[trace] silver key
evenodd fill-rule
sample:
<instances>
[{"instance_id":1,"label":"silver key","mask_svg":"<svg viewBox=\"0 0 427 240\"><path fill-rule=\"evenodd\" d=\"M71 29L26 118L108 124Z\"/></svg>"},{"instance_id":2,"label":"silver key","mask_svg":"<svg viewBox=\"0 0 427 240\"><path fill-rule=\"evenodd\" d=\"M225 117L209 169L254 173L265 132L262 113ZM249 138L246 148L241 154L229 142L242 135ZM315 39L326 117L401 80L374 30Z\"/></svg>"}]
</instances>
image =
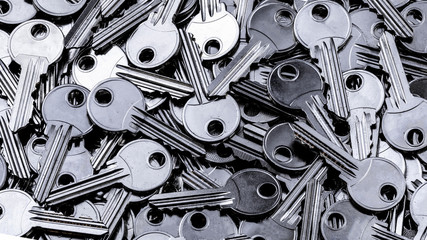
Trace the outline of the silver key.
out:
<instances>
[{"instance_id":1,"label":"silver key","mask_svg":"<svg viewBox=\"0 0 427 240\"><path fill-rule=\"evenodd\" d=\"M5 0L3 1L2 2L2 13L0 16L0 22L6 24L20 24L31 19L36 15L37 11L35 7L30 3L25 0Z\"/></svg>"},{"instance_id":2,"label":"silver key","mask_svg":"<svg viewBox=\"0 0 427 240\"><path fill-rule=\"evenodd\" d=\"M380 110L384 103L385 94L383 85L375 75L367 71L361 70L351 70L343 73L348 99L350 116L347 120L350 127L350 132L352 151L353 157L361 160L367 158L372 155L373 142L373 132L371 128L376 125L376 113Z\"/></svg>"},{"instance_id":3,"label":"silver key","mask_svg":"<svg viewBox=\"0 0 427 240\"><path fill-rule=\"evenodd\" d=\"M166 2L160 7L156 13L151 13L148 19L140 25L130 37L126 43L126 53L130 61L135 65L141 68L153 68L158 67L166 62L177 53L180 46L180 40L176 26L174 24L175 15L179 8L182 2L181 0L166 0ZM148 38L146 36L148 35L153 37ZM163 41L159 41L159 39L163 39Z\"/></svg>"},{"instance_id":4,"label":"silver key","mask_svg":"<svg viewBox=\"0 0 427 240\"><path fill-rule=\"evenodd\" d=\"M386 100L387 109L382 118L382 131L388 143L394 147L402 151L409 151L411 152L423 149L427 146L426 136L427 132L427 122L423 120L427 119L427 103L425 99L412 95L398 52L394 36L386 31L380 39L380 63L385 71L390 75L387 79L391 86L388 91L390 96Z\"/></svg>"},{"instance_id":5,"label":"silver key","mask_svg":"<svg viewBox=\"0 0 427 240\"><path fill-rule=\"evenodd\" d=\"M188 24L186 29L188 33L192 34L195 39L195 41L199 46L202 52L201 58L204 60L213 60L221 58L231 51L235 46L239 38L239 26L236 19L225 9L225 4L220 2L219 0L200 0L200 13L193 17L191 21Z\"/></svg>"},{"instance_id":6,"label":"silver key","mask_svg":"<svg viewBox=\"0 0 427 240\"><path fill-rule=\"evenodd\" d=\"M305 47L310 49L310 54L312 58L318 59L322 74L322 76L330 88L328 93L329 99L328 108L339 117L344 119L348 118L349 110L342 74L337 56L337 49L347 42L351 32L351 24L349 15L345 9L337 3L330 1L315 1L306 4L298 13L296 17L294 27L295 35L299 42Z\"/></svg>"},{"instance_id":7,"label":"silver key","mask_svg":"<svg viewBox=\"0 0 427 240\"><path fill-rule=\"evenodd\" d=\"M9 125L11 130L15 132L28 124L33 112L33 99L31 95L40 79L40 76L47 73L47 69L49 65L57 61L60 57L64 48L62 32L54 24L44 20L31 20L20 25L12 32L9 43L9 51L12 58L21 65L21 72L15 99L12 111Z\"/></svg>"},{"instance_id":8,"label":"silver key","mask_svg":"<svg viewBox=\"0 0 427 240\"><path fill-rule=\"evenodd\" d=\"M88 0L79 0L75 1L71 0L34 0L33 2L34 6L38 8L41 11L49 15L58 17L62 17L71 15L77 12L84 7L87 1Z\"/></svg>"}]
</instances>

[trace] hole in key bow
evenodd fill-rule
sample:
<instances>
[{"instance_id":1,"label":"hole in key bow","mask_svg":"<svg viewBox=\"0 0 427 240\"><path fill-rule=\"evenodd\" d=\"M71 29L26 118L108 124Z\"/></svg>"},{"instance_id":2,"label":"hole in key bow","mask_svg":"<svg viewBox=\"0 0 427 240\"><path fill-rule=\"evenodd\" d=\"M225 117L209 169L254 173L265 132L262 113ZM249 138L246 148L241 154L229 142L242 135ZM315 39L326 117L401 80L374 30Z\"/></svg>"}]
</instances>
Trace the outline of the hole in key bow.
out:
<instances>
[{"instance_id":1,"label":"hole in key bow","mask_svg":"<svg viewBox=\"0 0 427 240\"><path fill-rule=\"evenodd\" d=\"M227 158L231 156L232 154L233 153L231 148L230 147L226 147L223 143L221 143L217 146L216 151L219 157L223 158Z\"/></svg>"},{"instance_id":2,"label":"hole in key bow","mask_svg":"<svg viewBox=\"0 0 427 240\"><path fill-rule=\"evenodd\" d=\"M190 222L193 227L198 230L202 229L206 227L208 223L206 216L202 213L194 213L190 218Z\"/></svg>"},{"instance_id":3,"label":"hole in key bow","mask_svg":"<svg viewBox=\"0 0 427 240\"><path fill-rule=\"evenodd\" d=\"M294 66L290 65L285 65L281 67L280 68L278 71L279 76L284 80L289 81L295 81L297 78L299 74L299 71Z\"/></svg>"},{"instance_id":4,"label":"hole in key bow","mask_svg":"<svg viewBox=\"0 0 427 240\"><path fill-rule=\"evenodd\" d=\"M254 240L266 240L266 238L259 236L257 236L252 239Z\"/></svg>"},{"instance_id":5,"label":"hole in key bow","mask_svg":"<svg viewBox=\"0 0 427 240\"><path fill-rule=\"evenodd\" d=\"M350 75L346 80L346 86L348 90L355 91L359 90L363 84L363 80L360 76L355 74L356 75Z\"/></svg>"},{"instance_id":6,"label":"hole in key bow","mask_svg":"<svg viewBox=\"0 0 427 240\"><path fill-rule=\"evenodd\" d=\"M408 144L414 147L420 146L424 141L424 133L421 129L415 128L409 130L406 135L406 140Z\"/></svg>"},{"instance_id":7,"label":"hole in key bow","mask_svg":"<svg viewBox=\"0 0 427 240\"><path fill-rule=\"evenodd\" d=\"M75 214L75 209L73 205L68 204L64 204L58 207L58 211L62 213L63 215L68 216L74 216Z\"/></svg>"},{"instance_id":8,"label":"hole in key bow","mask_svg":"<svg viewBox=\"0 0 427 240\"><path fill-rule=\"evenodd\" d=\"M45 151L46 147L46 142L48 141L44 138L36 138L32 143L32 145L31 146L33 151L37 153L41 154Z\"/></svg>"},{"instance_id":9,"label":"hole in key bow","mask_svg":"<svg viewBox=\"0 0 427 240\"><path fill-rule=\"evenodd\" d=\"M105 89L99 89L95 94L95 99L98 104L103 105L107 105L111 103L112 99L112 94L109 90Z\"/></svg>"},{"instance_id":10,"label":"hole in key bow","mask_svg":"<svg viewBox=\"0 0 427 240\"><path fill-rule=\"evenodd\" d=\"M85 96L84 93L79 90L75 89L70 92L69 93L67 99L69 104L74 107L78 107L82 105L83 104L85 100Z\"/></svg>"},{"instance_id":11,"label":"hole in key bow","mask_svg":"<svg viewBox=\"0 0 427 240\"><path fill-rule=\"evenodd\" d=\"M144 49L140 52L138 57L140 62L144 64L146 64L150 62L154 59L154 55L155 55L153 50L149 48L145 48L147 49Z\"/></svg>"},{"instance_id":12,"label":"hole in key bow","mask_svg":"<svg viewBox=\"0 0 427 240\"><path fill-rule=\"evenodd\" d=\"M46 38L48 34L48 27L46 25L39 23L37 24L35 24L31 29L31 34L34 38L34 39L38 40L42 40Z\"/></svg>"},{"instance_id":13,"label":"hole in key bow","mask_svg":"<svg viewBox=\"0 0 427 240\"><path fill-rule=\"evenodd\" d=\"M11 6L9 2L4 0L0 0L0 16L3 15L5 15L9 13L11 9Z\"/></svg>"},{"instance_id":14,"label":"hole in key bow","mask_svg":"<svg viewBox=\"0 0 427 240\"><path fill-rule=\"evenodd\" d=\"M257 104L251 103L245 103L243 110L246 115L250 117L252 117L257 116L260 112L261 110Z\"/></svg>"},{"instance_id":15,"label":"hole in key bow","mask_svg":"<svg viewBox=\"0 0 427 240\"><path fill-rule=\"evenodd\" d=\"M146 217L149 223L153 224L154 225L158 225L163 222L164 218L164 214L158 210L156 209L150 209L147 213Z\"/></svg>"},{"instance_id":16,"label":"hole in key bow","mask_svg":"<svg viewBox=\"0 0 427 240\"><path fill-rule=\"evenodd\" d=\"M163 153L159 152L155 152L149 156L149 160L148 161L149 165L154 168L160 168L164 166L166 162L166 157Z\"/></svg>"},{"instance_id":17,"label":"hole in key bow","mask_svg":"<svg viewBox=\"0 0 427 240\"><path fill-rule=\"evenodd\" d=\"M292 159L292 153L290 149L288 147L284 146L280 146L276 148L274 152L274 157L277 161L285 163L290 162Z\"/></svg>"},{"instance_id":18,"label":"hole in key bow","mask_svg":"<svg viewBox=\"0 0 427 240\"><path fill-rule=\"evenodd\" d=\"M395 187L391 185L387 184L385 185L383 185L380 190L380 195L383 200L388 201L393 201L397 196L397 191Z\"/></svg>"},{"instance_id":19,"label":"hole in key bow","mask_svg":"<svg viewBox=\"0 0 427 240\"><path fill-rule=\"evenodd\" d=\"M277 12L275 16L275 20L280 26L287 27L291 26L293 22L294 18L291 12L290 12L286 10L281 10Z\"/></svg>"},{"instance_id":20,"label":"hole in key bow","mask_svg":"<svg viewBox=\"0 0 427 240\"><path fill-rule=\"evenodd\" d=\"M328 218L327 225L330 229L335 230L339 230L343 228L346 222L345 223L345 219L343 215L339 213L331 213Z\"/></svg>"},{"instance_id":21,"label":"hole in key bow","mask_svg":"<svg viewBox=\"0 0 427 240\"><path fill-rule=\"evenodd\" d=\"M204 47L204 50L206 54L210 55L214 55L218 53L221 47L221 46L219 41L215 39L210 39L212 40L207 41Z\"/></svg>"},{"instance_id":22,"label":"hole in key bow","mask_svg":"<svg viewBox=\"0 0 427 240\"><path fill-rule=\"evenodd\" d=\"M378 22L380 23L375 24L372 31L373 34L376 39L380 39L380 38L383 34L386 29L386 27L384 23L382 22Z\"/></svg>"},{"instance_id":23,"label":"hole in key bow","mask_svg":"<svg viewBox=\"0 0 427 240\"><path fill-rule=\"evenodd\" d=\"M94 57L90 55L86 55L86 56L81 57L78 62L78 68L84 71L89 71L93 70L96 64L95 58Z\"/></svg>"},{"instance_id":24,"label":"hole in key bow","mask_svg":"<svg viewBox=\"0 0 427 240\"><path fill-rule=\"evenodd\" d=\"M422 23L423 19L423 15L422 12L417 9L413 9L407 12L409 13L406 14L406 18L408 22L415 26L416 26Z\"/></svg>"},{"instance_id":25,"label":"hole in key bow","mask_svg":"<svg viewBox=\"0 0 427 240\"><path fill-rule=\"evenodd\" d=\"M317 4L319 5L314 6L312 10L312 15L314 19L318 21L322 21L326 19L327 18L329 14L329 10L328 10L327 6L326 6L322 4Z\"/></svg>"},{"instance_id":26,"label":"hole in key bow","mask_svg":"<svg viewBox=\"0 0 427 240\"><path fill-rule=\"evenodd\" d=\"M60 186L64 186L75 182L75 180L73 176L67 173L63 173L65 174L60 175L58 179L58 185Z\"/></svg>"},{"instance_id":27,"label":"hole in key bow","mask_svg":"<svg viewBox=\"0 0 427 240\"><path fill-rule=\"evenodd\" d=\"M278 191L276 186L274 184L267 182L266 183L262 183L258 188L258 195L263 198L272 198L276 196L277 192Z\"/></svg>"},{"instance_id":28,"label":"hole in key bow","mask_svg":"<svg viewBox=\"0 0 427 240\"><path fill-rule=\"evenodd\" d=\"M208 133L212 136L217 136L221 135L224 131L224 126L222 122L218 120L213 120L209 122L207 128Z\"/></svg>"}]
</instances>

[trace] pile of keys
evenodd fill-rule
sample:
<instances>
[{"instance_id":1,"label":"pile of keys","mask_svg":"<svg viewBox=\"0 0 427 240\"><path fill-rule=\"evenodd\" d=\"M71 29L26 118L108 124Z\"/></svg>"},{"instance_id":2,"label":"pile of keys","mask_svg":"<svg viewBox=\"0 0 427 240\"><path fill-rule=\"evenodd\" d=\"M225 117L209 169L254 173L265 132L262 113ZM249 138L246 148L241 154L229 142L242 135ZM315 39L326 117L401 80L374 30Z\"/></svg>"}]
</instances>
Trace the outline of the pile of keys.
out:
<instances>
[{"instance_id":1,"label":"pile of keys","mask_svg":"<svg viewBox=\"0 0 427 240\"><path fill-rule=\"evenodd\" d=\"M427 1L417 0L53 0L0 0L0 133L1 143L0 166L0 233L34 239L183 240L345 240L427 239L427 186L425 172L427 161L427 14Z\"/></svg>"}]
</instances>

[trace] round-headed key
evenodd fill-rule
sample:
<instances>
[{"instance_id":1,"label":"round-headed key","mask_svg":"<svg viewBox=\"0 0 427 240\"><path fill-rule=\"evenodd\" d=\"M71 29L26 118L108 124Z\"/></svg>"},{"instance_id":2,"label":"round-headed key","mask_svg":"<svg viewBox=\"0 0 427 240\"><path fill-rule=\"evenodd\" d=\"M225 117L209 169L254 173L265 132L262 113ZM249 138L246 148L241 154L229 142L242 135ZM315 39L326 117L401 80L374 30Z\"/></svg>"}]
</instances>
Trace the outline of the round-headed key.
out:
<instances>
[{"instance_id":1,"label":"round-headed key","mask_svg":"<svg viewBox=\"0 0 427 240\"><path fill-rule=\"evenodd\" d=\"M9 24L20 24L31 19L36 15L37 11L35 7L29 2L25 0L2 0L1 3L1 10L2 14L0 14L0 23Z\"/></svg>"},{"instance_id":2,"label":"round-headed key","mask_svg":"<svg viewBox=\"0 0 427 240\"><path fill-rule=\"evenodd\" d=\"M308 121L315 129L323 135L326 136L326 134L317 120L317 116L313 113L312 109L314 102L314 95L325 105L326 101L324 97L324 86L319 72L314 65L302 60L295 59L286 61L276 66L271 72L268 78L267 86L270 96L276 103L285 108L300 111L302 110Z\"/></svg>"},{"instance_id":3,"label":"round-headed key","mask_svg":"<svg viewBox=\"0 0 427 240\"><path fill-rule=\"evenodd\" d=\"M77 182L53 190L46 201L53 205L64 202L113 185L120 182L127 190L135 192L144 192L152 190L163 185L170 176L173 166L172 158L169 152L161 145L154 141L146 139L139 139L131 142L125 145L113 159L107 162L107 168L106 170Z\"/></svg>"},{"instance_id":4,"label":"round-headed key","mask_svg":"<svg viewBox=\"0 0 427 240\"><path fill-rule=\"evenodd\" d=\"M179 37L177 28L174 23L175 16L183 0L168 0L163 3L156 13L151 13L146 21L140 24L138 28L135 30L129 38L126 44L126 53L130 61L135 65L141 68L155 68L160 66L166 62L178 52L181 43ZM145 36L153 36L149 38Z\"/></svg>"},{"instance_id":5,"label":"round-headed key","mask_svg":"<svg viewBox=\"0 0 427 240\"><path fill-rule=\"evenodd\" d=\"M369 157L371 154L371 147L373 143L372 137L373 132L371 127L375 125L377 118L376 113L380 110L384 103L385 95L384 87L378 78L373 74L364 70L351 70L343 73L347 93L350 115L347 121L350 127L350 133L353 158L362 159Z\"/></svg>"},{"instance_id":6,"label":"round-headed key","mask_svg":"<svg viewBox=\"0 0 427 240\"><path fill-rule=\"evenodd\" d=\"M10 121L9 125L12 131L16 131L24 127L28 124L33 112L33 99L31 95L40 79L40 76L47 73L48 66L58 60L63 52L64 44L64 37L60 29L53 23L43 20L31 20L21 24L11 33L9 41L9 53L14 61L21 65L21 71Z\"/></svg>"},{"instance_id":7,"label":"round-headed key","mask_svg":"<svg viewBox=\"0 0 427 240\"><path fill-rule=\"evenodd\" d=\"M119 78L111 78L103 81L96 85L89 96L88 103L88 112L91 119L95 124L105 130L115 132L130 131L134 133L138 132L142 132L153 138L158 139L163 141L172 147L182 151L187 151L196 156L201 156L205 154L205 150L202 146L186 135L176 130L150 115L145 110L145 100L141 91L134 85L130 82Z\"/></svg>"},{"instance_id":8,"label":"round-headed key","mask_svg":"<svg viewBox=\"0 0 427 240\"><path fill-rule=\"evenodd\" d=\"M303 170L309 167L312 162L318 158L318 154L314 151L313 151L305 145L295 139L293 131L288 123L282 123L273 127L268 130L264 137L263 143L263 147L264 153L267 159L277 167L286 170L292 170L296 171L299 170Z\"/></svg>"},{"instance_id":9,"label":"round-headed key","mask_svg":"<svg viewBox=\"0 0 427 240\"><path fill-rule=\"evenodd\" d=\"M202 53L202 60L214 60L222 57L231 51L235 46L239 38L239 24L233 15L227 11L224 3L217 0L203 0L205 1L200 1L201 5L200 13L195 16L189 23L186 30L193 35L197 44L200 46Z\"/></svg>"},{"instance_id":10,"label":"round-headed key","mask_svg":"<svg viewBox=\"0 0 427 240\"><path fill-rule=\"evenodd\" d=\"M43 210L28 194L23 191L14 189L0 190L0 233L16 236L22 236L28 234L32 228L41 228L47 231L74 234L91 237L104 235L107 233L107 229L105 225L97 219L82 218L66 216L62 214L50 211Z\"/></svg>"},{"instance_id":11,"label":"round-headed key","mask_svg":"<svg viewBox=\"0 0 427 240\"><path fill-rule=\"evenodd\" d=\"M344 150L336 145L303 122L296 122L291 125L297 138L301 139L305 143L309 144L319 150L329 165L340 172L339 177L347 183L347 189L350 196L355 203L364 208L373 211L383 211L391 208L397 205L404 196L406 189L405 177L398 166L391 161L380 157L374 157L366 158L361 161L354 158Z\"/></svg>"},{"instance_id":12,"label":"round-headed key","mask_svg":"<svg viewBox=\"0 0 427 240\"><path fill-rule=\"evenodd\" d=\"M72 15L73 14L80 10L85 5L87 1L85 0L74 1L66 0L34 0L33 3L35 7L36 7L43 12L47 14L52 16L56 16L60 17Z\"/></svg>"},{"instance_id":13,"label":"round-headed key","mask_svg":"<svg viewBox=\"0 0 427 240\"><path fill-rule=\"evenodd\" d=\"M265 214L271 211L279 204L281 197L281 188L279 183L272 174L264 170L252 168L248 168L235 173L230 177L224 187L217 188L196 190L181 192L177 192L153 195L148 202L155 207L161 209L191 209L208 206L218 206L222 208L230 208L237 213L248 216L257 216Z\"/></svg>"},{"instance_id":14,"label":"round-headed key","mask_svg":"<svg viewBox=\"0 0 427 240\"><path fill-rule=\"evenodd\" d=\"M186 239L225 239L225 238L237 235L238 230L236 226L231 217L226 214L222 214L217 210L211 210L206 209L199 211L193 211L186 214L182 219L181 223L179 227L180 236Z\"/></svg>"},{"instance_id":15,"label":"round-headed key","mask_svg":"<svg viewBox=\"0 0 427 240\"><path fill-rule=\"evenodd\" d=\"M257 7L251 14L247 22L247 31L250 38L248 43L233 59L215 78L210 84L208 88L209 97L216 96L225 96L229 89L230 83L235 82L249 73L251 65L264 58L268 58L277 52L285 52L290 50L295 47L297 43L295 40L293 32L294 21L296 14L295 10L287 4L275 1L267 1Z\"/></svg>"},{"instance_id":16,"label":"round-headed key","mask_svg":"<svg viewBox=\"0 0 427 240\"><path fill-rule=\"evenodd\" d=\"M90 91L81 86L73 84L66 84L54 88L46 97L43 103L42 110L43 117L47 125L45 129L45 133L48 137L46 144L46 148L42 155L40 162L43 164L39 172L39 177L34 192L34 199L43 203L54 184L54 180L58 174L61 167L66 156L69 141L73 138L79 138L86 134L92 129L92 125L87 116L87 97Z\"/></svg>"},{"instance_id":17,"label":"round-headed key","mask_svg":"<svg viewBox=\"0 0 427 240\"><path fill-rule=\"evenodd\" d=\"M295 19L294 30L296 39L305 47L310 49L311 58L318 59L323 78L330 87L329 96L330 94L330 101L328 104L329 109L337 115L337 117L345 119L348 117L348 106L345 89L343 85L342 74L337 55L337 49L344 44L350 36L351 30L351 24L348 12L340 4L330 1L322 0L308 3L299 11Z\"/></svg>"}]
</instances>

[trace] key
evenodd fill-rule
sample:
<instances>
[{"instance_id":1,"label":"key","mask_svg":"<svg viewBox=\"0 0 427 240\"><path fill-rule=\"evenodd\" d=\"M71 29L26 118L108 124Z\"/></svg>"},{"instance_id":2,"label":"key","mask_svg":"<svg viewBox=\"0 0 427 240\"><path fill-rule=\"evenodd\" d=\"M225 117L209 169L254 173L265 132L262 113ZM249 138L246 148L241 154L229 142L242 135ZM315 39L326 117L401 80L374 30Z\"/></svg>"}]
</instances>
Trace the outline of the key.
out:
<instances>
[{"instance_id":1,"label":"key","mask_svg":"<svg viewBox=\"0 0 427 240\"><path fill-rule=\"evenodd\" d=\"M37 11L35 7L30 3L25 0L15 0L11 1L2 1L2 7L1 9L2 13L0 16L0 23L9 24L15 25L23 23L31 19L36 15Z\"/></svg>"},{"instance_id":2,"label":"key","mask_svg":"<svg viewBox=\"0 0 427 240\"><path fill-rule=\"evenodd\" d=\"M125 1L126 0L120 0L116 1L112 0L101 0L101 13L103 17L104 18L108 18L112 16L117 10L118 9L122 6Z\"/></svg>"},{"instance_id":3,"label":"key","mask_svg":"<svg viewBox=\"0 0 427 240\"><path fill-rule=\"evenodd\" d=\"M204 142L218 142L231 136L237 129L239 125L241 117L238 104L231 95L221 99L209 100L206 95L206 88L210 81L206 71L202 65L199 50L197 46L192 40L189 34L182 30L179 30L182 44L182 51L181 55L183 59L184 64L187 68L187 74L192 85L195 91L195 97L189 99L185 105L182 114L183 125L186 131L193 137Z\"/></svg>"},{"instance_id":4,"label":"key","mask_svg":"<svg viewBox=\"0 0 427 240\"><path fill-rule=\"evenodd\" d=\"M122 49L118 46L113 46L109 51L104 54L95 53L93 50L89 49L83 50L77 57L73 62L72 67L72 75L73 79L76 83L85 87L90 90L98 83L102 81L107 78L115 77L117 72L119 71L118 64L127 65L128 63L126 56Z\"/></svg>"},{"instance_id":5,"label":"key","mask_svg":"<svg viewBox=\"0 0 427 240\"><path fill-rule=\"evenodd\" d=\"M179 237L179 226L183 217L174 213L169 213L161 211L155 208L151 208L150 206L146 206L139 212L135 219L134 235L139 236L145 233L153 231L160 230L164 232L169 234L174 237Z\"/></svg>"},{"instance_id":6,"label":"key","mask_svg":"<svg viewBox=\"0 0 427 240\"><path fill-rule=\"evenodd\" d=\"M146 20L148 16L153 10L157 8L162 1L160 0L144 0L137 3L129 8L127 12L121 17L112 20L107 27L99 29L93 36L92 48L96 51L104 49L109 45L114 43L126 33ZM114 5L120 3L120 1L114 1Z\"/></svg>"},{"instance_id":7,"label":"key","mask_svg":"<svg viewBox=\"0 0 427 240\"><path fill-rule=\"evenodd\" d=\"M129 131L134 133L141 132L159 140L180 151L188 152L195 156L201 156L205 154L205 149L198 143L184 134L175 130L148 114L145 110L144 97L137 87L128 81L112 78L99 83L92 91L88 99L89 101L88 109L90 118L96 125L108 131L117 132Z\"/></svg>"},{"instance_id":8,"label":"key","mask_svg":"<svg viewBox=\"0 0 427 240\"><path fill-rule=\"evenodd\" d=\"M388 28L396 33L396 35L402 38L412 38L414 34L414 30L412 28L408 23L403 17L401 13L392 5L390 1L386 0L385 1L373 0L367 0L364 2L367 2L371 8L375 9L378 14L383 16L385 23Z\"/></svg>"},{"instance_id":9,"label":"key","mask_svg":"<svg viewBox=\"0 0 427 240\"><path fill-rule=\"evenodd\" d=\"M246 43L247 41L247 28L246 28L248 20L254 8L255 4L253 1L243 0L239 0L236 5L237 5L236 14L236 19L239 25L240 29L240 40L238 40L242 43Z\"/></svg>"},{"instance_id":10,"label":"key","mask_svg":"<svg viewBox=\"0 0 427 240\"><path fill-rule=\"evenodd\" d=\"M291 125L297 137L308 144L320 150L326 161L329 165L340 172L339 177L347 183L347 189L353 201L362 208L373 211L383 211L391 208L397 205L403 197L406 189L405 179L399 168L389 160L377 157L367 158L361 161L355 159L342 149L337 147L330 141L319 134L306 124L301 122L296 122Z\"/></svg>"},{"instance_id":11,"label":"key","mask_svg":"<svg viewBox=\"0 0 427 240\"><path fill-rule=\"evenodd\" d=\"M238 230L235 224L230 216L226 214L222 214L219 210L212 210L204 209L202 210L198 210L192 211L184 215L181 222L179 226L180 232L180 236L186 239L224 239L227 237L233 236L237 234Z\"/></svg>"},{"instance_id":12,"label":"key","mask_svg":"<svg viewBox=\"0 0 427 240\"><path fill-rule=\"evenodd\" d=\"M158 10L156 13L151 13L146 21L140 24L136 30L132 34L126 42L126 54L131 62L138 67L147 69L148 68L155 68L160 66L166 62L172 57L177 54L181 44L178 32L178 30L174 24L174 18L182 2L181 0L167 0ZM149 36L154 36L151 38L146 38L147 34ZM165 41L157 41L162 38Z\"/></svg>"},{"instance_id":13,"label":"key","mask_svg":"<svg viewBox=\"0 0 427 240\"><path fill-rule=\"evenodd\" d=\"M54 205L68 201L105 188L110 187L115 184L120 183L125 187L127 191L138 192L146 192L157 188L164 184L171 174L173 166L173 162L169 153L166 149L159 144L151 140L145 139L139 139L131 142L122 147L115 157L111 160L107 162L107 168L94 175L77 182L58 188L52 191L46 201L47 204Z\"/></svg>"},{"instance_id":14,"label":"key","mask_svg":"<svg viewBox=\"0 0 427 240\"><path fill-rule=\"evenodd\" d=\"M21 65L21 72L15 99L10 118L9 126L14 133L27 125L31 117L34 108L33 103L33 99L31 95L40 79L40 76L47 73L48 66L57 61L61 55L64 47L63 42L63 35L59 28L52 23L44 20L32 20L24 23L15 28L11 35L9 43L9 52L13 60Z\"/></svg>"},{"instance_id":15,"label":"key","mask_svg":"<svg viewBox=\"0 0 427 240\"><path fill-rule=\"evenodd\" d=\"M298 11L305 5L308 3L313 2L313 0L295 0L293 4L293 7ZM350 2L347 0L333 0L333 1L338 3L344 7L345 7L346 10L350 10Z\"/></svg>"},{"instance_id":16,"label":"key","mask_svg":"<svg viewBox=\"0 0 427 240\"><path fill-rule=\"evenodd\" d=\"M115 74L122 78L131 82L137 86L141 89L141 91L152 93L154 92L169 93L172 98L177 99L185 98L194 93L194 88L190 84L184 83L172 78L158 74L150 72L136 68L129 67L121 65L116 65L120 69L125 70L125 72L120 71Z\"/></svg>"},{"instance_id":17,"label":"key","mask_svg":"<svg viewBox=\"0 0 427 240\"><path fill-rule=\"evenodd\" d=\"M314 178L318 179L325 176L327 168L324 165L323 161L320 160L313 163L313 165L308 169L306 171L296 185L288 194L274 213L267 218L258 223L247 221L242 222L239 228L240 234L243 235L254 238L259 237L262 239L270 240L277 239L294 239L297 226L300 220L300 216L296 212L298 213L305 195L304 191L308 182Z\"/></svg>"},{"instance_id":18,"label":"key","mask_svg":"<svg viewBox=\"0 0 427 240\"><path fill-rule=\"evenodd\" d=\"M186 29L188 33L192 34L195 40L202 52L201 60L214 60L223 57L233 49L239 39L239 25L233 15L226 11L226 6L218 0L200 0L200 11L188 24ZM222 26L227 26L226 28Z\"/></svg>"},{"instance_id":19,"label":"key","mask_svg":"<svg viewBox=\"0 0 427 240\"><path fill-rule=\"evenodd\" d=\"M235 82L249 73L250 66L255 63L264 58L268 58L276 52L284 52L288 51L296 46L293 31L293 26L296 13L289 5L277 2L269 2L256 8L252 13L247 23L247 31L250 38L248 45L245 46L208 86L208 93L209 97L218 96L224 96L228 92L230 83ZM269 29L264 27L269 25Z\"/></svg>"},{"instance_id":20,"label":"key","mask_svg":"<svg viewBox=\"0 0 427 240\"><path fill-rule=\"evenodd\" d=\"M3 140L3 153L6 161L13 174L18 177L27 179L31 177L31 173L29 163L23 147L18 135L13 133L10 129L9 125L11 110L7 103L7 99L0 98L0 135Z\"/></svg>"},{"instance_id":21,"label":"key","mask_svg":"<svg viewBox=\"0 0 427 240\"><path fill-rule=\"evenodd\" d=\"M54 180L58 174L66 155L68 144L72 138L78 138L83 136L91 130L93 125L89 121L87 114L87 97L90 93L86 88L76 85L71 84L67 85L62 85L52 90L46 97L42 109L43 117L47 124L45 129L45 133L48 137L46 144L46 150L43 152L42 159L39 161L43 164L39 172L39 177L34 192L34 199L39 202L43 203L54 185Z\"/></svg>"},{"instance_id":22,"label":"key","mask_svg":"<svg viewBox=\"0 0 427 240\"><path fill-rule=\"evenodd\" d=\"M307 169L319 156L316 152L306 146L295 139L292 129L289 123L281 123L269 129L266 133L263 140L263 150L264 154L269 161L271 163L276 167L286 171L299 171Z\"/></svg>"},{"instance_id":23,"label":"key","mask_svg":"<svg viewBox=\"0 0 427 240\"><path fill-rule=\"evenodd\" d=\"M338 239L342 239L351 236L357 239L397 239L408 240L408 238L401 236L386 229L387 225L379 220L373 215L369 215L361 212L356 209L349 200L342 200L331 205L324 214L321 221L321 228L322 234L325 240Z\"/></svg>"},{"instance_id":24,"label":"key","mask_svg":"<svg viewBox=\"0 0 427 240\"><path fill-rule=\"evenodd\" d=\"M76 234L82 236L93 237L105 235L107 232L107 228L102 222L86 218L80 218L68 217L58 213L44 210L38 206L36 202L26 193L20 190L10 189L0 191L0 199L3 216L0 220L0 232L6 234L17 236L23 236L30 232L31 229L41 228L45 231L53 232L60 232L63 234Z\"/></svg>"},{"instance_id":25,"label":"key","mask_svg":"<svg viewBox=\"0 0 427 240\"><path fill-rule=\"evenodd\" d=\"M223 209L230 208L237 213L248 216L259 216L267 213L276 207L280 200L281 194L281 188L278 182L269 172L259 169L248 168L237 172L230 177L225 186L219 188L167 193L154 195L149 200L149 204L159 209L192 209L207 206L218 206Z\"/></svg>"},{"instance_id":26,"label":"key","mask_svg":"<svg viewBox=\"0 0 427 240\"><path fill-rule=\"evenodd\" d=\"M361 160L372 156L373 141L373 134L372 127L376 125L376 114L381 108L384 102L385 94L383 85L375 75L367 71L361 70L351 70L343 73L347 93L350 115L347 121L350 128L350 132L352 152L353 157Z\"/></svg>"},{"instance_id":27,"label":"key","mask_svg":"<svg viewBox=\"0 0 427 240\"><path fill-rule=\"evenodd\" d=\"M427 124L424 120L427 116L427 105L425 99L413 96L410 90L409 84L400 60L394 37L386 31L380 39L380 62L384 71L389 74L387 80L391 85L388 91L390 96L386 100L387 109L382 118L382 131L388 143L394 147L402 151L407 151L411 152L423 149L427 146L427 141L425 141L425 135L427 131ZM399 123L397 127L395 123Z\"/></svg>"},{"instance_id":28,"label":"key","mask_svg":"<svg viewBox=\"0 0 427 240\"><path fill-rule=\"evenodd\" d=\"M309 48L311 57L318 60L322 75L329 87L328 96L328 107L338 118L347 119L349 114L348 104L341 71L337 56L337 49L341 46L345 44L349 37L351 32L351 23L347 11L340 5L331 1L314 1L305 5L298 13L295 19L294 29L295 35L298 40L304 47Z\"/></svg>"},{"instance_id":29,"label":"key","mask_svg":"<svg viewBox=\"0 0 427 240\"><path fill-rule=\"evenodd\" d=\"M41 11L49 15L57 17L62 17L72 15L77 12L84 7L87 1L85 0L71 1L73 0L34 0L33 3L36 8Z\"/></svg>"},{"instance_id":30,"label":"key","mask_svg":"<svg viewBox=\"0 0 427 240\"><path fill-rule=\"evenodd\" d=\"M416 53L423 54L427 53L426 47L422 43L422 39L424 35L425 21L422 21L425 13L427 9L427 4L420 2L414 2L405 7L402 11L401 14L406 21L412 28L414 32L412 38L407 41L400 41L405 48L411 51Z\"/></svg>"},{"instance_id":31,"label":"key","mask_svg":"<svg viewBox=\"0 0 427 240\"><path fill-rule=\"evenodd\" d=\"M325 136L326 134L315 119L317 117L309 109L314 105L312 96L317 95L324 104L326 103L326 99L323 96L324 89L320 74L316 67L309 63L301 60L288 60L276 66L272 71L268 79L267 85L270 96L277 104L287 109L298 111L303 111L310 125L311 125L320 133Z\"/></svg>"}]
</instances>

